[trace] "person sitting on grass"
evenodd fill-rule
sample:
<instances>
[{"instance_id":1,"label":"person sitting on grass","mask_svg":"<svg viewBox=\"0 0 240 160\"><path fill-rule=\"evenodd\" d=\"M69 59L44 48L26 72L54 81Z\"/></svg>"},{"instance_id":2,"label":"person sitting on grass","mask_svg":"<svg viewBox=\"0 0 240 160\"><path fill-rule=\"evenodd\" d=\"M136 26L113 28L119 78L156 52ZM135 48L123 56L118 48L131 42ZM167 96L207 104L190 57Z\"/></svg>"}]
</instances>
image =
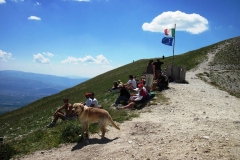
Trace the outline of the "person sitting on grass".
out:
<instances>
[{"instance_id":1,"label":"person sitting on grass","mask_svg":"<svg viewBox=\"0 0 240 160\"><path fill-rule=\"evenodd\" d=\"M148 99L148 94L146 90L142 88L144 87L143 84L139 84L138 87L139 89L138 94L132 95L129 100L129 104L126 104L128 105L121 107L123 106L118 106L117 109L121 109L132 108L136 105L138 104L145 103Z\"/></svg>"},{"instance_id":2,"label":"person sitting on grass","mask_svg":"<svg viewBox=\"0 0 240 160\"><path fill-rule=\"evenodd\" d=\"M137 88L137 84L134 78L133 79L133 75L129 75L129 79L127 83L123 85L125 86L125 88L131 91L136 88Z\"/></svg>"},{"instance_id":3,"label":"person sitting on grass","mask_svg":"<svg viewBox=\"0 0 240 160\"><path fill-rule=\"evenodd\" d=\"M107 89L107 92L110 92L118 90L118 82L116 81L114 81L113 84L112 89L111 87L108 91Z\"/></svg>"},{"instance_id":4,"label":"person sitting on grass","mask_svg":"<svg viewBox=\"0 0 240 160\"><path fill-rule=\"evenodd\" d=\"M161 91L168 88L168 82L169 84L168 79L168 78L163 71L163 73L161 73L159 71L157 80L154 81L153 84L152 90L154 91L156 88L157 86L160 92Z\"/></svg>"},{"instance_id":5,"label":"person sitting on grass","mask_svg":"<svg viewBox=\"0 0 240 160\"><path fill-rule=\"evenodd\" d=\"M92 100L90 96L91 96L91 93L87 92L86 92L85 96L87 100L85 100L87 101L83 104L89 107L91 106L92 102Z\"/></svg>"},{"instance_id":6,"label":"person sitting on grass","mask_svg":"<svg viewBox=\"0 0 240 160\"><path fill-rule=\"evenodd\" d=\"M119 103L120 105L121 101L123 101L127 102L129 100L130 96L131 96L129 91L121 84L119 86L118 84L119 91L120 89L120 94L116 101L110 106L115 106L116 107Z\"/></svg>"},{"instance_id":7,"label":"person sitting on grass","mask_svg":"<svg viewBox=\"0 0 240 160\"><path fill-rule=\"evenodd\" d=\"M76 113L75 115L72 111L72 105L68 102L68 98L66 97L64 98L63 99L64 105L59 108L55 111L53 116L54 118L52 122L48 125L46 126L49 128L54 126L59 118L63 119L61 120L66 120L75 119L76 117ZM65 114L61 111L61 110L65 110Z\"/></svg>"},{"instance_id":8,"label":"person sitting on grass","mask_svg":"<svg viewBox=\"0 0 240 160\"><path fill-rule=\"evenodd\" d=\"M119 79L117 83L118 83L119 86L120 84L123 85L123 82L120 80Z\"/></svg>"},{"instance_id":9,"label":"person sitting on grass","mask_svg":"<svg viewBox=\"0 0 240 160\"><path fill-rule=\"evenodd\" d=\"M101 108L102 110L102 106L98 104L98 100L93 96L96 95L92 92L90 95L90 97L92 100L92 105L91 103L90 107Z\"/></svg>"}]
</instances>

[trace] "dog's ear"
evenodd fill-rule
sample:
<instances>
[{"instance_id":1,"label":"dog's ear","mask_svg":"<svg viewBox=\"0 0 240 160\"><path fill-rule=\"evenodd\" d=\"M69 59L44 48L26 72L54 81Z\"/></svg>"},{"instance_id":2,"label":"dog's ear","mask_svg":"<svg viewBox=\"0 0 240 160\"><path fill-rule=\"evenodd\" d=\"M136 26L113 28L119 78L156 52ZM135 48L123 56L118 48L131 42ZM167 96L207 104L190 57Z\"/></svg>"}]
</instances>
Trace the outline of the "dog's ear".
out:
<instances>
[{"instance_id":1,"label":"dog's ear","mask_svg":"<svg viewBox=\"0 0 240 160\"><path fill-rule=\"evenodd\" d=\"M76 106L76 103L74 103L72 107L72 110L75 110Z\"/></svg>"},{"instance_id":2,"label":"dog's ear","mask_svg":"<svg viewBox=\"0 0 240 160\"><path fill-rule=\"evenodd\" d=\"M80 107L83 111L84 109L84 104L80 104Z\"/></svg>"}]
</instances>

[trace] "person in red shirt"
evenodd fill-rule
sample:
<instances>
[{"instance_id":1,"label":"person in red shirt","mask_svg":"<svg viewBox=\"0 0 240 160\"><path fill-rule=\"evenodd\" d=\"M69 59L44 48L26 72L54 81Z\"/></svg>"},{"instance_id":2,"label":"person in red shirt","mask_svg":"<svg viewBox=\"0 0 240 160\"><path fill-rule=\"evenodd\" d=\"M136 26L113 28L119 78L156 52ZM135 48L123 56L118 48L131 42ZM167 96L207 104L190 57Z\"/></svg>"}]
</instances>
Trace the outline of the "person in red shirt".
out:
<instances>
[{"instance_id":1,"label":"person in red shirt","mask_svg":"<svg viewBox=\"0 0 240 160\"><path fill-rule=\"evenodd\" d=\"M132 95L129 100L129 104L125 106L121 107L120 106L116 108L118 109L122 109L131 108L135 107L133 106L140 103L143 103L147 101L148 95L147 91L144 89L143 88L143 84L139 84L138 87L139 89L138 94Z\"/></svg>"}]
</instances>

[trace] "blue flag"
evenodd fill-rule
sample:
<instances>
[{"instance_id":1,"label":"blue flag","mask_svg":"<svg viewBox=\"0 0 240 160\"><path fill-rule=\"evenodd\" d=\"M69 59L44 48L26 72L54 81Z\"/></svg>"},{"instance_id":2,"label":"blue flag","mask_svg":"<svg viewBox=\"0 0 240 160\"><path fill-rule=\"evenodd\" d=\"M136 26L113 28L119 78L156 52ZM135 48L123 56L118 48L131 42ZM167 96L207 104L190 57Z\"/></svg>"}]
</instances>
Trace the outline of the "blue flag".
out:
<instances>
[{"instance_id":1,"label":"blue flag","mask_svg":"<svg viewBox=\"0 0 240 160\"><path fill-rule=\"evenodd\" d=\"M171 37L165 37L162 39L162 43L166 45L172 46L173 38Z\"/></svg>"}]
</instances>

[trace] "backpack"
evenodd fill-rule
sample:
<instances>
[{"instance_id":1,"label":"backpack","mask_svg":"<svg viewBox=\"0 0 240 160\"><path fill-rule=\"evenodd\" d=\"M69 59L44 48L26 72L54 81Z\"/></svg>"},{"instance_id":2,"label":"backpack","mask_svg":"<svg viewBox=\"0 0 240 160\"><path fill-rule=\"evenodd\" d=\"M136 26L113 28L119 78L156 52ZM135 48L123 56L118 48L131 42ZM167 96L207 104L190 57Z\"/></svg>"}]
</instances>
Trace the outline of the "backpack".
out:
<instances>
[{"instance_id":1,"label":"backpack","mask_svg":"<svg viewBox=\"0 0 240 160\"><path fill-rule=\"evenodd\" d=\"M146 101L148 102L149 101L153 98L155 97L155 92L149 92L147 95Z\"/></svg>"},{"instance_id":2,"label":"backpack","mask_svg":"<svg viewBox=\"0 0 240 160\"><path fill-rule=\"evenodd\" d=\"M151 93L147 93L149 94L149 98L150 100L155 97L155 92L149 92Z\"/></svg>"}]
</instances>

